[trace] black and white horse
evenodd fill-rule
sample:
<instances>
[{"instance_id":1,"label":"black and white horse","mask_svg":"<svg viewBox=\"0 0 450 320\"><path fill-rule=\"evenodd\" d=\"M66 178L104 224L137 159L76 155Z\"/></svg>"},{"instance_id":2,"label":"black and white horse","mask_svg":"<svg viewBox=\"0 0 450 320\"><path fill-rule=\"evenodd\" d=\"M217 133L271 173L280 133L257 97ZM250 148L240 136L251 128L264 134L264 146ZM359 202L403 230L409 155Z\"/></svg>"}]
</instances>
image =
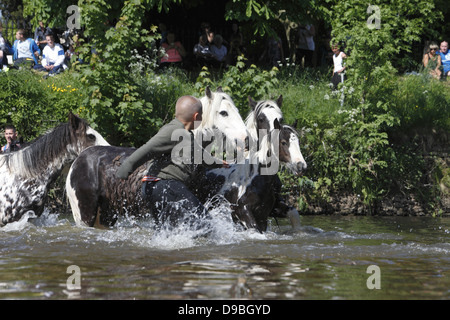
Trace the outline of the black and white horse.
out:
<instances>
[{"instance_id":1,"label":"black and white horse","mask_svg":"<svg viewBox=\"0 0 450 320\"><path fill-rule=\"evenodd\" d=\"M19 220L24 215L29 212L39 216L43 211L48 190L50 185L61 173L64 166L72 161L86 148L96 145L109 145L98 132L93 129L81 118L69 113L68 122L60 125L34 141L22 149L8 154L0 155L0 226Z\"/></svg>"},{"instance_id":2,"label":"black and white horse","mask_svg":"<svg viewBox=\"0 0 450 320\"><path fill-rule=\"evenodd\" d=\"M249 98L252 111L246 119L246 124L253 142L250 146L249 154L243 163L234 164L227 168L212 169L207 172L205 181L199 182L197 192L202 200L210 199L217 195L221 195L231 204L233 220L242 224L249 229L253 228L261 232L266 231L269 216L276 205L276 190L280 182L277 176L280 162L285 164L293 174L299 174L306 169L307 165L301 153L298 135L294 128L281 124L283 117L280 107L282 102L282 96L276 101L268 100L256 102ZM299 212L290 212L291 223L295 224Z\"/></svg>"},{"instance_id":3,"label":"black and white horse","mask_svg":"<svg viewBox=\"0 0 450 320\"><path fill-rule=\"evenodd\" d=\"M125 180L118 179L115 174L121 163L134 152L135 148L128 148L110 146L89 148L79 156L72 165L66 181L66 189L75 221L78 225L97 226L112 226L120 215L127 214L137 216L148 213L146 207L143 203L140 189L142 185L141 179L146 174L147 164L140 166ZM194 131L194 135L199 138L203 135L213 136L212 131L219 131L225 136L227 141L244 147L245 141L248 137L246 126L231 98L219 88L217 92L212 92L207 88L205 97L200 98L203 108L201 124Z\"/></svg>"}]
</instances>

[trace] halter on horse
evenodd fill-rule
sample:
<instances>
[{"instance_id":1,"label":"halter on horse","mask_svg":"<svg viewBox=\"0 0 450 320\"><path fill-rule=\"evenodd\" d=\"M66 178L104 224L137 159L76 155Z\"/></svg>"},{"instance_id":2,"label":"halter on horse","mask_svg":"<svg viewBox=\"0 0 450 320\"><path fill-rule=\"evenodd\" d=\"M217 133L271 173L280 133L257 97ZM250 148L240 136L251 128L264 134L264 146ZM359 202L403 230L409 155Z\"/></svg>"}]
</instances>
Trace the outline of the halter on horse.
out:
<instances>
[{"instance_id":1,"label":"halter on horse","mask_svg":"<svg viewBox=\"0 0 450 320\"><path fill-rule=\"evenodd\" d=\"M82 151L91 146L98 145L109 145L98 132L88 126L86 122L69 112L69 121L55 128L46 134L40 137L26 147L18 151L0 156L0 226L18 220L27 212L32 212L39 217L43 211L46 197L50 185L60 174L64 165L74 160Z\"/></svg>"},{"instance_id":2,"label":"halter on horse","mask_svg":"<svg viewBox=\"0 0 450 320\"><path fill-rule=\"evenodd\" d=\"M120 215L128 214L137 216L146 214L140 190L142 185L142 177L146 174L147 164L140 166L125 180L117 179L115 173L122 162L136 150L132 148L127 148L111 146L107 147L97 147L91 148L82 153L71 166L66 183L66 189L76 223L91 226L96 224L112 226ZM216 93L207 88L205 97L201 99L203 108L202 121L199 127L195 128L194 133L197 137L208 132L215 130L222 132L231 144L243 143L247 137L246 127L238 111L230 97L219 89Z\"/></svg>"},{"instance_id":3,"label":"halter on horse","mask_svg":"<svg viewBox=\"0 0 450 320\"><path fill-rule=\"evenodd\" d=\"M202 196L204 201L218 194L223 196L230 202L233 209L233 219L240 222L247 228L254 228L261 232L267 230L267 220L274 207L276 200L274 194L277 181L277 174L279 167L279 161L285 163L292 173L298 174L307 167L300 150L298 136L292 127L279 124L282 120L282 113L279 107L282 102L282 96L276 101L267 100L256 103L249 97L250 104L253 110L246 120L247 128L253 140L257 139L258 143L253 142L246 163L233 165L228 168L215 169L208 171L205 182L199 183L202 187L198 191Z\"/></svg>"}]
</instances>

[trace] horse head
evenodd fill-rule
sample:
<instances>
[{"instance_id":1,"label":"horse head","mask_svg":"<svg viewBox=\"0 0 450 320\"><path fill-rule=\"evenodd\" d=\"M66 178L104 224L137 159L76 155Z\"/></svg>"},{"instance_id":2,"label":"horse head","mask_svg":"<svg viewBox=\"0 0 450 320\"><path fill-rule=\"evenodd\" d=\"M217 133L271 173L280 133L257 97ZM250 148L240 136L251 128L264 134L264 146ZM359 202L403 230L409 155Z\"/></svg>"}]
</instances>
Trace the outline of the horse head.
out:
<instances>
[{"instance_id":1,"label":"horse head","mask_svg":"<svg viewBox=\"0 0 450 320\"><path fill-rule=\"evenodd\" d=\"M97 131L92 128L82 119L75 115L71 112L69 112L68 119L68 127L70 132L71 142L68 147L70 147L72 153L77 156L85 149L91 146L98 145L108 146L110 145Z\"/></svg>"},{"instance_id":2,"label":"horse head","mask_svg":"<svg viewBox=\"0 0 450 320\"><path fill-rule=\"evenodd\" d=\"M257 159L258 163L265 165L275 160L273 164L278 169L278 139L277 135L281 127L281 123L283 122L283 114L281 110L282 98L281 94L277 100L264 100L257 102L253 100L250 96L248 98L250 106L252 110L247 117L245 122L251 139L250 156Z\"/></svg>"},{"instance_id":3,"label":"horse head","mask_svg":"<svg viewBox=\"0 0 450 320\"><path fill-rule=\"evenodd\" d=\"M301 174L302 170L306 170L307 165L301 153L298 133L296 131L293 127L286 125L282 125L280 132L279 147L279 158L293 174L297 175Z\"/></svg>"},{"instance_id":4,"label":"horse head","mask_svg":"<svg viewBox=\"0 0 450 320\"><path fill-rule=\"evenodd\" d=\"M216 130L223 134L229 144L234 148L241 146L243 148L248 138L248 133L245 125L240 115L238 110L230 96L222 91L221 87L218 88L216 92L212 92L208 86L205 91L205 96L200 99L203 108L201 124L194 131L196 133L209 130L211 131Z\"/></svg>"}]
</instances>

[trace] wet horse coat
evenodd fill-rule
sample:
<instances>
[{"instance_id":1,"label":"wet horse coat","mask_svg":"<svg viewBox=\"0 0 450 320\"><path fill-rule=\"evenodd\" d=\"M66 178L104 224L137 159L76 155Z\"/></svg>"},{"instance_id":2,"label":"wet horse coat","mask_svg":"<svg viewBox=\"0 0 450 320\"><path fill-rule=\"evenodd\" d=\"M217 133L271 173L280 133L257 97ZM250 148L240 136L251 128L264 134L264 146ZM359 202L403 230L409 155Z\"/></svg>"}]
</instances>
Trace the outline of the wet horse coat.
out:
<instances>
[{"instance_id":1,"label":"wet horse coat","mask_svg":"<svg viewBox=\"0 0 450 320\"><path fill-rule=\"evenodd\" d=\"M70 113L68 122L57 127L20 150L0 156L0 226L18 220L29 211L38 216L43 212L46 197L50 185L60 174L64 166L72 161L85 149L94 145L109 145L98 132L88 126L85 121Z\"/></svg>"},{"instance_id":2,"label":"wet horse coat","mask_svg":"<svg viewBox=\"0 0 450 320\"><path fill-rule=\"evenodd\" d=\"M99 224L109 226L113 225L119 216L127 214L137 216L149 213L149 209L143 201L141 193L142 179L147 171L147 164L140 166L125 180L117 179L116 174L117 169L124 160L135 151L135 149L109 146L92 148L81 154L71 166L66 183L66 189L76 224L92 226ZM207 88L206 96L201 99L203 107L202 123L194 132L195 137L199 137L213 130L222 132L231 145L236 140L243 146L248 135L245 125L231 98L220 90L213 93Z\"/></svg>"},{"instance_id":3,"label":"wet horse coat","mask_svg":"<svg viewBox=\"0 0 450 320\"><path fill-rule=\"evenodd\" d=\"M257 103L250 98L250 104L253 110L247 118L246 123L250 134L257 142L258 148L253 142L253 148L250 148L250 154L245 163L232 165L228 168L214 169L207 172L205 181L199 183L198 193L204 201L218 194L223 196L231 205L233 209L232 215L234 220L240 222L247 228L253 228L261 232L266 231L268 217L278 203L275 194L280 182L276 174L279 168L279 161L283 162L293 174L298 174L307 167L300 150L297 132L292 127L279 124L282 120L282 113L280 108L282 100L281 96L277 101L265 100ZM269 166L272 170L267 170Z\"/></svg>"}]
</instances>

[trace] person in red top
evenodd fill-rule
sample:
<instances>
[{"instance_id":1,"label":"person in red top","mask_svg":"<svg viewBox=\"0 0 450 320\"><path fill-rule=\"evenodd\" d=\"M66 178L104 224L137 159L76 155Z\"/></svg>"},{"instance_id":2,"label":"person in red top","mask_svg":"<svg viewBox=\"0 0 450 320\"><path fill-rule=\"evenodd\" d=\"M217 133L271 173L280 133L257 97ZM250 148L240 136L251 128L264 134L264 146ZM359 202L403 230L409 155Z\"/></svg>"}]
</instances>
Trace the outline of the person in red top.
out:
<instances>
[{"instance_id":1,"label":"person in red top","mask_svg":"<svg viewBox=\"0 0 450 320\"><path fill-rule=\"evenodd\" d=\"M167 35L167 41L160 46L165 49L165 55L161 59L160 66L163 67L170 65L181 65L183 59L186 55L186 51L180 41L175 41L175 35L173 31L169 31Z\"/></svg>"}]
</instances>

